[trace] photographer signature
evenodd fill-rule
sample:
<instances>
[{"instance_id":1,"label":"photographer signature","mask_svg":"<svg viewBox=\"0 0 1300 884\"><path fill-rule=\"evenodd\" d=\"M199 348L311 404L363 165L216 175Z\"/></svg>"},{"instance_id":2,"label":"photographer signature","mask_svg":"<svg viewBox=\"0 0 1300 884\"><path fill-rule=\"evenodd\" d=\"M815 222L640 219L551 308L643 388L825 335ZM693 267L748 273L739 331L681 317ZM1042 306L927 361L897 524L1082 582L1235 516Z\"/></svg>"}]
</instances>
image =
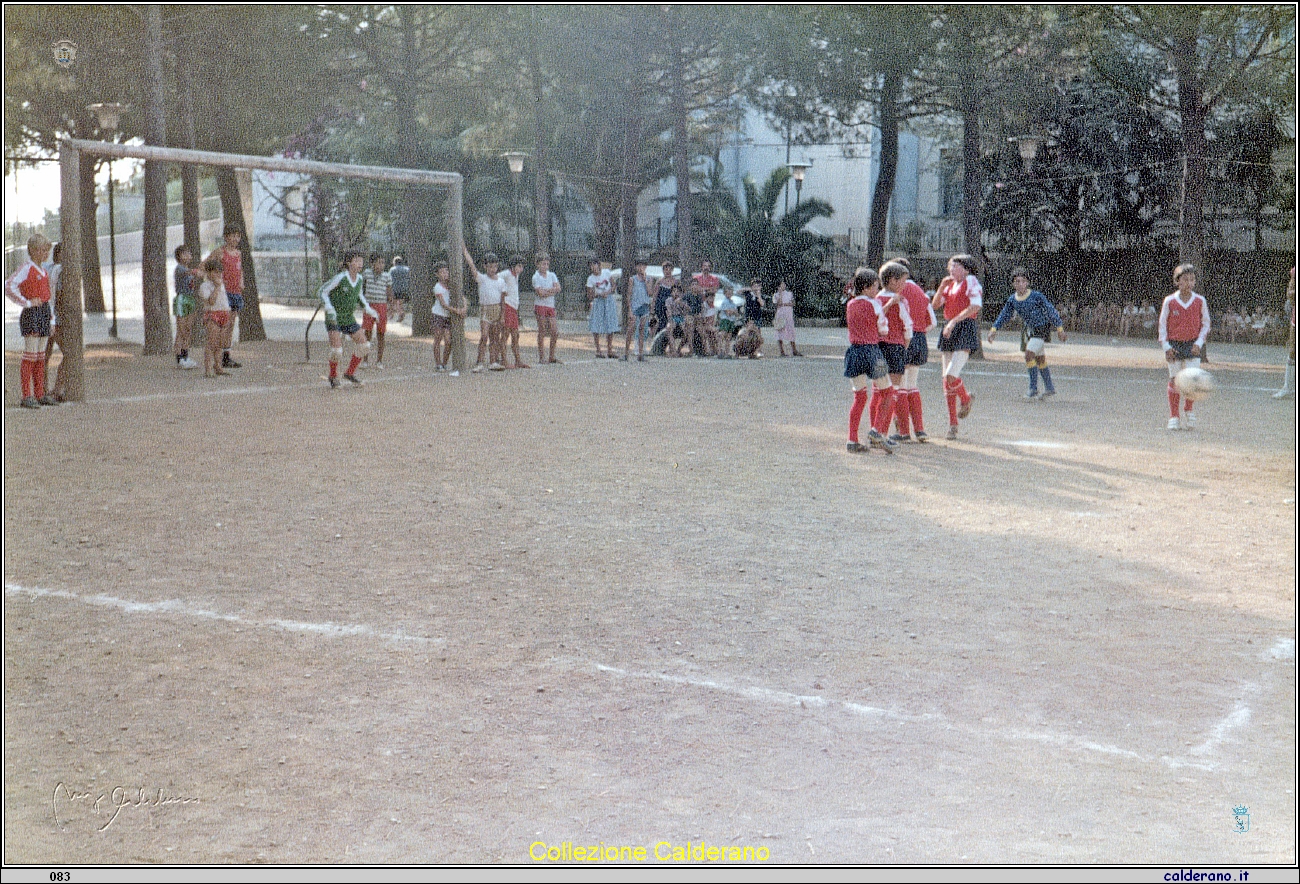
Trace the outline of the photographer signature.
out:
<instances>
[{"instance_id":1,"label":"photographer signature","mask_svg":"<svg viewBox=\"0 0 1300 884\"><path fill-rule=\"evenodd\" d=\"M135 791L118 786L108 791L82 791L60 781L53 790L52 805L55 824L59 826L70 820L70 809L74 806L90 807L97 816L109 815L108 820L97 831L105 831L116 821L124 809L150 811L170 805L200 804L200 798L167 794L163 788L148 791L142 786ZM66 814L61 822L60 816L61 804Z\"/></svg>"}]
</instances>

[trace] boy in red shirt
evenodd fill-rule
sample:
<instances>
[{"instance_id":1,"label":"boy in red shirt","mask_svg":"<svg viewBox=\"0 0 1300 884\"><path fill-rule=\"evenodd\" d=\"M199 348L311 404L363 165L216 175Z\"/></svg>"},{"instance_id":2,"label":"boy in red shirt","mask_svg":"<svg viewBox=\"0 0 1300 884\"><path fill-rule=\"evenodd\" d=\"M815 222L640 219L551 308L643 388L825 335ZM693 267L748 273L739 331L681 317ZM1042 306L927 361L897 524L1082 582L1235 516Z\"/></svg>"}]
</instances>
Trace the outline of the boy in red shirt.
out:
<instances>
[{"instance_id":1,"label":"boy in red shirt","mask_svg":"<svg viewBox=\"0 0 1300 884\"><path fill-rule=\"evenodd\" d=\"M1159 340L1165 352L1169 377L1167 392L1171 417L1167 425L1167 430L1193 429L1196 424L1192 400L1183 400L1174 382L1175 376L1186 367L1199 367L1203 348L1212 322L1205 298L1193 290L1196 282L1196 271L1192 264L1179 264L1174 271L1174 278L1179 290L1164 299L1159 318ZM1179 402L1183 402L1183 418L1180 424Z\"/></svg>"},{"instance_id":2,"label":"boy in red shirt","mask_svg":"<svg viewBox=\"0 0 1300 884\"><path fill-rule=\"evenodd\" d=\"M870 384L874 384L879 395L886 396L878 410L869 434L870 447L877 447L892 455L898 445L886 438L881 421L888 421L892 399L887 392L892 389L888 376L888 368L879 346L881 335L888 333L888 321L875 298L880 288L879 276L872 269L862 269L854 276L852 297L845 306L850 345L846 352L844 375L851 379L854 395L849 417L849 440L846 447L851 454L865 452L870 449L859 442L860 421L868 402Z\"/></svg>"}]
</instances>

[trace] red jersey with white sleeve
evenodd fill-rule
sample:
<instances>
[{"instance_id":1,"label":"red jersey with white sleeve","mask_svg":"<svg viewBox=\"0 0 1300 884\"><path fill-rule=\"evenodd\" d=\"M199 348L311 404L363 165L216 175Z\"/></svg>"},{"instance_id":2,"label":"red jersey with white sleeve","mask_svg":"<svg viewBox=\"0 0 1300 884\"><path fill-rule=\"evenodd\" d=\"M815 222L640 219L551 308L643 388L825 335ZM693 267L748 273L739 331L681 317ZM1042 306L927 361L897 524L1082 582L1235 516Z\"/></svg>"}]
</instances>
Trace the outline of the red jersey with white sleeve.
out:
<instances>
[{"instance_id":1,"label":"red jersey with white sleeve","mask_svg":"<svg viewBox=\"0 0 1300 884\"><path fill-rule=\"evenodd\" d=\"M9 299L25 308L48 302L52 299L48 273L29 258L5 283L5 294Z\"/></svg>"},{"instance_id":2,"label":"red jersey with white sleeve","mask_svg":"<svg viewBox=\"0 0 1300 884\"><path fill-rule=\"evenodd\" d=\"M1199 293L1192 292L1189 301L1183 303L1178 293L1171 294L1164 299L1159 319L1159 341L1169 350L1169 341L1184 342L1194 342L1196 346L1203 346L1210 329L1211 319L1206 300Z\"/></svg>"},{"instance_id":3,"label":"red jersey with white sleeve","mask_svg":"<svg viewBox=\"0 0 1300 884\"><path fill-rule=\"evenodd\" d=\"M220 251L220 258L222 265L223 286L227 292L235 294L242 294L243 285L242 262L242 252L238 249L232 250L223 246Z\"/></svg>"},{"instance_id":4,"label":"red jersey with white sleeve","mask_svg":"<svg viewBox=\"0 0 1300 884\"><path fill-rule=\"evenodd\" d=\"M982 306L982 286L977 278L971 273L960 284L951 278L946 279L939 289L938 294L943 297L943 304L944 316L946 320L952 320L969 307L973 306L978 307Z\"/></svg>"},{"instance_id":5,"label":"red jersey with white sleeve","mask_svg":"<svg viewBox=\"0 0 1300 884\"><path fill-rule=\"evenodd\" d=\"M886 317L880 310L879 303L865 295L860 295L850 300L846 307L846 315L850 345L871 344L879 344L882 335L888 332L888 323Z\"/></svg>"},{"instance_id":6,"label":"red jersey with white sleeve","mask_svg":"<svg viewBox=\"0 0 1300 884\"><path fill-rule=\"evenodd\" d=\"M931 305L922 288L915 281L908 280L902 288L903 300L907 308L914 332L925 332L935 324L935 317Z\"/></svg>"},{"instance_id":7,"label":"red jersey with white sleeve","mask_svg":"<svg viewBox=\"0 0 1300 884\"><path fill-rule=\"evenodd\" d=\"M910 341L913 329L913 325L910 312L901 300L893 305L886 307L887 303L894 295L886 290L877 295L876 299L884 313L888 324L888 329L882 338L882 342L904 346Z\"/></svg>"}]
</instances>

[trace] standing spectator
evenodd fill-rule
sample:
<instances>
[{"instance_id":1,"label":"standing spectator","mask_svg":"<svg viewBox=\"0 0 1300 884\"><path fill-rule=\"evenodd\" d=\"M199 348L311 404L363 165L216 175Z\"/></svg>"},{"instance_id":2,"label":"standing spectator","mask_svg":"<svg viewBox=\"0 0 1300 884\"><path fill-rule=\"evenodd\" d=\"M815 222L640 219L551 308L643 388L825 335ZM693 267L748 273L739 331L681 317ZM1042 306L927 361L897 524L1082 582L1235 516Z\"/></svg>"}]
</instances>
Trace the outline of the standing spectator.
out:
<instances>
[{"instance_id":1,"label":"standing spectator","mask_svg":"<svg viewBox=\"0 0 1300 884\"><path fill-rule=\"evenodd\" d=\"M561 293L561 286L558 278L550 269L550 256L545 253L538 253L535 258L536 270L532 278L532 283L535 295L534 312L538 325L537 338L538 358L539 364L558 364L555 354L558 331L556 316L556 297ZM543 345L548 336L550 340L548 357Z\"/></svg>"},{"instance_id":2,"label":"standing spectator","mask_svg":"<svg viewBox=\"0 0 1300 884\"><path fill-rule=\"evenodd\" d=\"M589 275L586 281L586 291L590 307L589 324L595 348L595 357L614 359L612 344L614 334L620 330L619 309L617 294L614 282L615 278L609 269L603 269L598 259L592 258L589 262ZM600 350L599 337L605 335L606 347L604 356Z\"/></svg>"},{"instance_id":3,"label":"standing spectator","mask_svg":"<svg viewBox=\"0 0 1300 884\"><path fill-rule=\"evenodd\" d=\"M222 280L226 298L229 304L229 321L223 330L221 368L239 368L240 364L232 359L230 351L240 313L244 304L241 241L242 237L239 228L232 224L227 224L223 231L223 245L217 248L208 258L218 258L222 265Z\"/></svg>"},{"instance_id":4,"label":"standing spectator","mask_svg":"<svg viewBox=\"0 0 1300 884\"><path fill-rule=\"evenodd\" d=\"M645 344L649 325L652 303L648 288L649 283L646 276L646 261L639 258L634 263L635 272L630 281L629 298L630 320L625 339L625 352L621 360L628 361L634 330L637 341L638 353L637 362L644 362Z\"/></svg>"},{"instance_id":5,"label":"standing spectator","mask_svg":"<svg viewBox=\"0 0 1300 884\"><path fill-rule=\"evenodd\" d=\"M192 341L193 325L198 312L198 305L195 294L196 283L200 277L191 266L193 262L192 253L189 247L183 244L176 248L174 255L177 262L174 273L175 296L173 302L173 313L176 318L176 335L174 345L174 352L178 369L197 369L197 363L189 358L189 348Z\"/></svg>"},{"instance_id":6,"label":"standing spectator","mask_svg":"<svg viewBox=\"0 0 1300 884\"><path fill-rule=\"evenodd\" d=\"M62 352L63 346L62 335L57 322L57 308L60 291L62 264L62 243L53 244L51 259L43 265L49 276L49 282L52 295L51 304L51 335L45 346L44 359L45 369L48 376L48 369L54 346L57 344ZM65 402L64 378L61 368L54 373L54 384L48 395L57 403ZM191 363L191 368L196 364Z\"/></svg>"},{"instance_id":7,"label":"standing spectator","mask_svg":"<svg viewBox=\"0 0 1300 884\"><path fill-rule=\"evenodd\" d=\"M204 361L205 377L214 377L230 374L221 365L221 356L224 333L230 322L231 312L223 281L224 268L220 259L214 255L203 263L204 278L199 288L199 297L203 305L206 334L206 341ZM337 387L337 379L331 374L331 385ZM337 365L337 360L331 362L331 373ZM325 325L329 330L329 314Z\"/></svg>"},{"instance_id":8,"label":"standing spectator","mask_svg":"<svg viewBox=\"0 0 1300 884\"><path fill-rule=\"evenodd\" d=\"M676 282L672 261L665 260L662 265L662 275L657 284L657 289L654 301L654 315L657 326L656 333L656 338L663 336L663 344L665 352L671 347L675 350L673 343L674 331L674 326L669 317L669 306L673 298L673 287Z\"/></svg>"},{"instance_id":9,"label":"standing spectator","mask_svg":"<svg viewBox=\"0 0 1300 884\"><path fill-rule=\"evenodd\" d=\"M377 357L375 367L382 370L388 314L388 305L393 292L390 273L384 269L384 258L379 252L369 254L368 266L363 273L364 291L367 301L378 318L373 318L368 311L363 320L363 330L367 341L377 338ZM368 352L363 362L368 366L369 356Z\"/></svg>"},{"instance_id":10,"label":"standing spectator","mask_svg":"<svg viewBox=\"0 0 1300 884\"><path fill-rule=\"evenodd\" d=\"M402 322L405 316L410 296L410 268L405 264L402 256L398 255L393 258L389 273L392 285L393 303L396 315L393 320L398 323Z\"/></svg>"},{"instance_id":11,"label":"standing spectator","mask_svg":"<svg viewBox=\"0 0 1300 884\"><path fill-rule=\"evenodd\" d=\"M520 298L519 281L524 265L524 259L516 254L509 258L509 268L501 274L506 283L506 289L503 299L502 340L503 363L508 368L530 368L528 364L522 363L519 351L519 337L520 323L519 314ZM507 351L507 340L514 359L514 365L510 366L506 361Z\"/></svg>"},{"instance_id":12,"label":"standing spectator","mask_svg":"<svg viewBox=\"0 0 1300 884\"><path fill-rule=\"evenodd\" d=\"M773 324L776 334L780 356L785 357L785 343L789 341L791 348L791 356L797 357L801 356L795 342L794 307L795 297L793 292L787 287L785 279L780 279L777 290L773 297L773 302L776 308Z\"/></svg>"},{"instance_id":13,"label":"standing spectator","mask_svg":"<svg viewBox=\"0 0 1300 884\"><path fill-rule=\"evenodd\" d=\"M717 342L715 297L721 287L721 279L713 273L713 266L710 259L705 258L701 260L701 272L693 275L691 289L698 297L698 308L696 300L689 298L696 324L696 330L699 334L704 351L702 355L711 356L715 354Z\"/></svg>"},{"instance_id":14,"label":"standing spectator","mask_svg":"<svg viewBox=\"0 0 1300 884\"><path fill-rule=\"evenodd\" d=\"M742 292L745 300L743 321L751 321L760 327L762 323L762 314L767 305L763 294L761 277L754 277L750 282L750 286Z\"/></svg>"},{"instance_id":15,"label":"standing spectator","mask_svg":"<svg viewBox=\"0 0 1300 884\"><path fill-rule=\"evenodd\" d=\"M484 355L486 351L492 371L504 371L501 350L501 325L502 311L501 304L506 288L506 282L499 274L499 259L495 253L490 252L484 255L485 272L479 272L467 248L463 248L463 257L477 280L480 306L480 335L476 363L471 372L480 374L484 369Z\"/></svg>"},{"instance_id":16,"label":"standing spectator","mask_svg":"<svg viewBox=\"0 0 1300 884\"><path fill-rule=\"evenodd\" d=\"M436 365L435 372L446 371L451 350L450 329L451 315L455 314L463 318L468 314L464 303L457 305L451 304L450 271L447 262L441 260L435 267L437 281L433 289L434 299L432 310L433 345ZM459 371L451 371L451 377L459 377Z\"/></svg>"}]
</instances>

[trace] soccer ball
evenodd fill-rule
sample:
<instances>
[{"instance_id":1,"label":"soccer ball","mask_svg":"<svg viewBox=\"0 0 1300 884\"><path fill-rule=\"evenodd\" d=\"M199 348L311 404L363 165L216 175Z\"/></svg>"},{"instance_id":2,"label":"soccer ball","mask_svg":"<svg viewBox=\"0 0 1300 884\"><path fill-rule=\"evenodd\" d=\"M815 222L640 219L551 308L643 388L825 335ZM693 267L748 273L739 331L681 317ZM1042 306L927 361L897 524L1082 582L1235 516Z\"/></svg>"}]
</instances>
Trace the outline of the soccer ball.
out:
<instances>
[{"instance_id":1,"label":"soccer ball","mask_svg":"<svg viewBox=\"0 0 1300 884\"><path fill-rule=\"evenodd\" d=\"M1206 371L1197 367L1188 367L1178 372L1174 379L1175 386L1181 395L1191 401L1205 399L1213 392L1215 385L1213 377Z\"/></svg>"}]
</instances>

